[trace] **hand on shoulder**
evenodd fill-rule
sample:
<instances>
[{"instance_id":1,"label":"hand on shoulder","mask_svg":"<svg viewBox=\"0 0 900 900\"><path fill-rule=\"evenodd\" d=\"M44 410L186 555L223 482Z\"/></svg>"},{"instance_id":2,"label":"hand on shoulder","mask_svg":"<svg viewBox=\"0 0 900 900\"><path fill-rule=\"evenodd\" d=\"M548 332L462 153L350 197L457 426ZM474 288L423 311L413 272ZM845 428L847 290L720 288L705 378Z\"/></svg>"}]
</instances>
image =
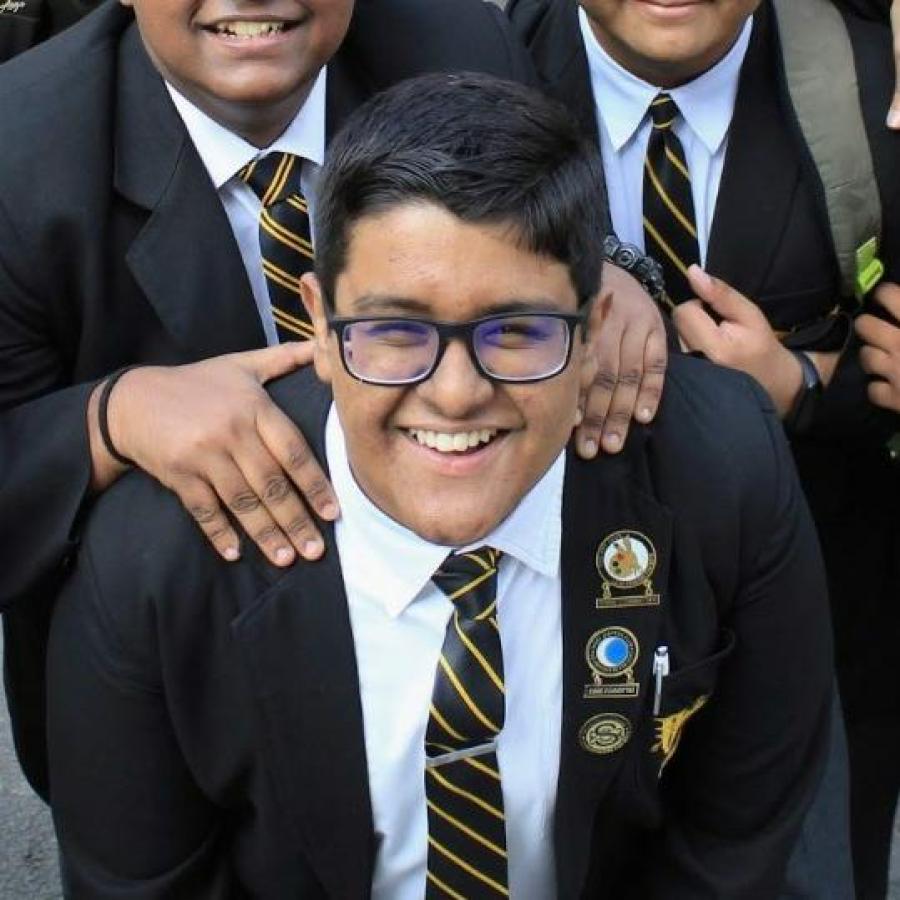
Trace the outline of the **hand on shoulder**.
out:
<instances>
[{"instance_id":1,"label":"hand on shoulder","mask_svg":"<svg viewBox=\"0 0 900 900\"><path fill-rule=\"evenodd\" d=\"M320 557L325 547L310 513L300 496L324 519L337 518L337 502L326 477L300 431L271 400L262 385L310 361L312 352L309 344L285 344L278 347L227 355L188 365L139 367L126 372L107 396L107 410L99 410L103 384L95 390L88 412L95 489L106 489L127 467L110 455L110 443L119 456L132 461L175 493L222 557L230 561L240 557L240 540L234 523L238 523L274 565L290 565L298 553L309 560ZM100 411L109 417L106 440L99 429Z\"/></svg>"}]
</instances>

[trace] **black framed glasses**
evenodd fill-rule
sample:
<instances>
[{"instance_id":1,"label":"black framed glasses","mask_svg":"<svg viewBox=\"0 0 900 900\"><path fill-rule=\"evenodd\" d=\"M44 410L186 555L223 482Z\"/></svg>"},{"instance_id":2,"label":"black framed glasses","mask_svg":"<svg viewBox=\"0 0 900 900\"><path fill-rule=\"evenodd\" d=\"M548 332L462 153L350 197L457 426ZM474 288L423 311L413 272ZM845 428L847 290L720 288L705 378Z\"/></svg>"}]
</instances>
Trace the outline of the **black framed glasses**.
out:
<instances>
[{"instance_id":1,"label":"black framed glasses","mask_svg":"<svg viewBox=\"0 0 900 900\"><path fill-rule=\"evenodd\" d=\"M459 323L400 317L337 317L330 319L330 326L335 330L344 367L351 376L365 383L387 386L411 385L427 380L439 366L450 340L463 340L476 371L489 380L506 383L529 383L551 378L565 369L570 359L575 328L584 322L587 313L586 309L574 314L553 312L503 313Z\"/></svg>"}]
</instances>

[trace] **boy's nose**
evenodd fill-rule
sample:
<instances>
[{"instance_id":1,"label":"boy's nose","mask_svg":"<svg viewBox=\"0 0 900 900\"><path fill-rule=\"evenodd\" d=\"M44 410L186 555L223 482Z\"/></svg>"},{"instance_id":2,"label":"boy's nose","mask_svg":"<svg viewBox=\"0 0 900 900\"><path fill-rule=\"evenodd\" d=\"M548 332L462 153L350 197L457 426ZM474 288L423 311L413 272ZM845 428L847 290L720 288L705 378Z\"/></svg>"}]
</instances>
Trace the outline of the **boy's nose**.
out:
<instances>
[{"instance_id":1,"label":"boy's nose","mask_svg":"<svg viewBox=\"0 0 900 900\"><path fill-rule=\"evenodd\" d=\"M453 339L448 343L445 353L433 375L419 386L421 395L448 417L462 418L489 400L494 393L494 385L477 370L466 346L462 340Z\"/></svg>"}]
</instances>

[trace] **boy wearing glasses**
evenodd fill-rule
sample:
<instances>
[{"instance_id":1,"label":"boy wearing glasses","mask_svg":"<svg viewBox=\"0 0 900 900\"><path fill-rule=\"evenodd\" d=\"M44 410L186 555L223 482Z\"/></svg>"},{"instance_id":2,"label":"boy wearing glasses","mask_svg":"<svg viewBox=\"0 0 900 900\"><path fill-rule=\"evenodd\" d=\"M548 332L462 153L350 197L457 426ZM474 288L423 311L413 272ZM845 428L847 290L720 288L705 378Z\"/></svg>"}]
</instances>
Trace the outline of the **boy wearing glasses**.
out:
<instances>
[{"instance_id":1,"label":"boy wearing glasses","mask_svg":"<svg viewBox=\"0 0 900 900\"><path fill-rule=\"evenodd\" d=\"M691 360L676 360L657 426L635 432L622 455L584 463L565 448L579 411L586 314L597 282L603 236L601 164L564 111L526 89L473 75L431 76L396 87L361 109L331 147L317 208L317 275L304 276L304 299L315 326L316 369L330 393L301 372L272 387L277 404L304 427L327 466L343 510L322 563L278 570L257 554L227 567L207 547L175 500L142 475L128 476L99 501L78 564L55 613L50 647L48 732L54 809L68 891L93 898L483 897L774 897L827 748L831 661L821 566L812 530L771 405L747 378Z\"/></svg>"}]
</instances>

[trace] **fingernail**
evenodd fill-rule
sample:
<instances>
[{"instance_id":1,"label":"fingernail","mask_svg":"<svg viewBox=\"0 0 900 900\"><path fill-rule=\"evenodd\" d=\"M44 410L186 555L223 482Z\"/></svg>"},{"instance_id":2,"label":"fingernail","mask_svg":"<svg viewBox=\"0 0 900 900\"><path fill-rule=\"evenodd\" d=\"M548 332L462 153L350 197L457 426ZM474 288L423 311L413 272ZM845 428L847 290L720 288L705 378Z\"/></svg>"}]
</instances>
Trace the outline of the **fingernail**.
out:
<instances>
[{"instance_id":1,"label":"fingernail","mask_svg":"<svg viewBox=\"0 0 900 900\"><path fill-rule=\"evenodd\" d=\"M237 548L233 547L229 547L224 549L223 556L226 561L233 562L239 559L240 554Z\"/></svg>"},{"instance_id":2,"label":"fingernail","mask_svg":"<svg viewBox=\"0 0 900 900\"><path fill-rule=\"evenodd\" d=\"M604 447L607 451L614 452L620 449L622 442L621 437L616 434L610 434L603 437L603 443Z\"/></svg>"},{"instance_id":3,"label":"fingernail","mask_svg":"<svg viewBox=\"0 0 900 900\"><path fill-rule=\"evenodd\" d=\"M322 542L317 540L309 540L304 543L302 550L304 557L308 559L314 559L319 557L322 553L324 548Z\"/></svg>"},{"instance_id":4,"label":"fingernail","mask_svg":"<svg viewBox=\"0 0 900 900\"><path fill-rule=\"evenodd\" d=\"M887 126L892 129L900 129L900 110L892 109L888 112L887 121Z\"/></svg>"},{"instance_id":5,"label":"fingernail","mask_svg":"<svg viewBox=\"0 0 900 900\"><path fill-rule=\"evenodd\" d=\"M330 501L323 506L321 513L322 517L329 520L332 520L337 518L339 511L337 504Z\"/></svg>"},{"instance_id":6,"label":"fingernail","mask_svg":"<svg viewBox=\"0 0 900 900\"><path fill-rule=\"evenodd\" d=\"M281 547L276 551L275 556L276 563L279 565L285 565L291 562L294 557L294 553L292 549L287 547Z\"/></svg>"},{"instance_id":7,"label":"fingernail","mask_svg":"<svg viewBox=\"0 0 900 900\"><path fill-rule=\"evenodd\" d=\"M597 442L592 439L586 439L582 445L582 451L585 456L589 457L593 457L597 454L598 448Z\"/></svg>"},{"instance_id":8,"label":"fingernail","mask_svg":"<svg viewBox=\"0 0 900 900\"><path fill-rule=\"evenodd\" d=\"M638 410L637 416L638 420L642 423L649 423L652 418L652 413L651 409L646 407Z\"/></svg>"}]
</instances>

